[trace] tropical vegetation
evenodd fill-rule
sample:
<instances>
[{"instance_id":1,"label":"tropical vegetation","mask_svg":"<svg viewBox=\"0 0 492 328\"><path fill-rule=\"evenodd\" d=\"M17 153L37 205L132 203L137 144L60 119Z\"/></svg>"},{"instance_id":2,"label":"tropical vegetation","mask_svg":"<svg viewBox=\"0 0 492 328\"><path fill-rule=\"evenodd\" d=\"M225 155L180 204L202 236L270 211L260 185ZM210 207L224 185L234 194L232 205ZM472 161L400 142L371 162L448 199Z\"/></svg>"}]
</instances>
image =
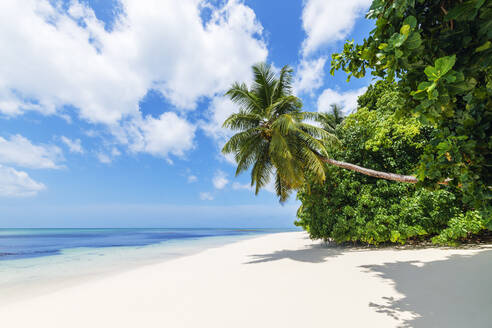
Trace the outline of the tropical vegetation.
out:
<instances>
[{"instance_id":1,"label":"tropical vegetation","mask_svg":"<svg viewBox=\"0 0 492 328\"><path fill-rule=\"evenodd\" d=\"M358 110L344 119L335 104L330 114L302 110L302 103L292 92L292 70L286 66L277 75L267 63L253 66L254 81L250 88L245 84L235 83L227 94L241 109L225 121L224 126L238 132L224 145L223 152L234 155L238 164L237 175L251 167L251 181L257 192L273 178L279 199L284 202L294 190L301 201L297 224L307 230L313 238L370 243L417 241L430 238L437 243L452 243L463 240L492 227L491 187L492 143L492 2L482 0L450 1L398 0L388 1L374 0L367 17L376 20L376 27L360 46L347 41L342 53L332 55L332 73L339 69L348 73L348 80L365 76L368 70L377 80L359 100Z\"/></svg>"},{"instance_id":2,"label":"tropical vegetation","mask_svg":"<svg viewBox=\"0 0 492 328\"><path fill-rule=\"evenodd\" d=\"M239 131L224 146L222 151L226 154L234 154L237 165L236 175L252 167L251 174L251 184L256 186L256 193L275 178L275 189L281 201L285 201L293 190L302 187L305 182L305 172L309 171L319 182L326 180L322 156L326 154L325 142L336 142L335 136L323 129L303 122L316 114L301 111L302 104L300 100L292 94L292 69L286 66L282 68L277 79L270 65L263 64L253 65L254 81L250 89L244 84L235 83L227 93L231 100L240 106L239 112L233 114L224 122L224 126L234 131Z\"/></svg>"},{"instance_id":3,"label":"tropical vegetation","mask_svg":"<svg viewBox=\"0 0 492 328\"><path fill-rule=\"evenodd\" d=\"M442 186L436 191L410 184L376 179L328 165L325 169L328 179L323 183L309 180L305 187L300 189L297 196L302 203L299 209L296 224L307 230L313 238L331 239L337 242L363 242L368 244L416 242L432 238L439 243L453 243L480 231L484 228L484 221L473 211L468 211L460 193L454 193L452 187ZM396 115L402 105L402 98L394 83L379 82L369 88L365 95L359 97L359 106L357 112L347 117L337 128L336 134L342 145L332 152L332 157L380 170L386 170L398 173L412 172L418 164L420 158L429 142L434 131L432 127L422 124L411 114Z\"/></svg>"},{"instance_id":4,"label":"tropical vegetation","mask_svg":"<svg viewBox=\"0 0 492 328\"><path fill-rule=\"evenodd\" d=\"M416 173L422 185L431 185L448 177L450 185L463 195L464 201L481 212L483 216L491 217L490 206L492 195L492 42L492 2L483 0L452 1L432 0L374 0L367 15L368 19L375 19L375 27L361 45L346 42L342 53L332 55L332 73L339 69L348 73L348 79L353 76L359 78L365 76L369 70L372 76L396 82L404 100L401 112L416 114L420 122L435 127L435 132L420 159Z\"/></svg>"}]
</instances>

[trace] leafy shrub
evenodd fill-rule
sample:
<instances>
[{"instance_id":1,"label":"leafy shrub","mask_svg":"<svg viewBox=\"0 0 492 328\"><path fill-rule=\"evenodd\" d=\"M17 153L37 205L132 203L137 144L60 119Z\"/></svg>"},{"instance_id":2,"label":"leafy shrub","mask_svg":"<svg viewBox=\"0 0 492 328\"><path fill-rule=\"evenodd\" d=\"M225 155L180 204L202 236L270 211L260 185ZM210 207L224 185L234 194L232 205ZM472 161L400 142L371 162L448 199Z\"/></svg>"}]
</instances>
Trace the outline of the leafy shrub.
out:
<instances>
[{"instance_id":1,"label":"leafy shrub","mask_svg":"<svg viewBox=\"0 0 492 328\"><path fill-rule=\"evenodd\" d=\"M297 225L306 228L312 238L332 239L338 242L362 242L370 244L377 244L387 242L404 243L409 239L416 239L420 237L436 235L447 229L450 218L459 217L460 209L456 204L456 195L446 190L431 191L424 189L419 189L415 186L406 184L380 180L372 181L360 181L369 179L358 179L355 174L349 174L344 170L330 168L330 178L322 185L311 186L310 193L305 190L298 193L298 197L302 202L298 215ZM454 233L448 233L436 242L445 243L459 236ZM470 231L474 234L480 230L475 229Z\"/></svg>"},{"instance_id":2,"label":"leafy shrub","mask_svg":"<svg viewBox=\"0 0 492 328\"><path fill-rule=\"evenodd\" d=\"M427 0L373 0L366 17L374 20L375 28L371 30L361 44L346 42L342 52L332 55L331 73L341 69L351 76L360 78L370 74L389 81L394 81L402 91L400 101L404 104L400 110L417 116L422 123L432 125L435 130L421 157L416 174L421 184L431 185L450 177L450 183L462 194L461 198L470 206L481 211L481 215L491 218L492 206L492 123L492 1L479 0L457 1ZM492 229L492 219L489 223Z\"/></svg>"},{"instance_id":3,"label":"leafy shrub","mask_svg":"<svg viewBox=\"0 0 492 328\"><path fill-rule=\"evenodd\" d=\"M450 187L441 187L436 190L425 189L415 185L377 179L332 166L325 167L327 179L324 183L318 183L311 179L307 185L297 193L302 204L298 211L297 225L307 230L312 238L331 239L337 242L361 242L375 245L387 242L404 243L411 239L433 238L434 243L451 243L478 232L484 228L484 218L476 211L467 211L459 193L454 192ZM420 157L434 132L431 127L422 125L415 117L409 114L400 114L401 99L395 85L391 83L378 82L359 98L359 108L357 112L347 117L337 129L337 135L342 143L342 148L333 151L334 158L383 171L405 174L414 173Z\"/></svg>"},{"instance_id":4,"label":"leafy shrub","mask_svg":"<svg viewBox=\"0 0 492 328\"><path fill-rule=\"evenodd\" d=\"M439 244L456 244L456 241L464 240L472 235L478 233L486 227L484 225L485 221L483 217L479 211L468 211L468 212L460 214L450 219L448 223L448 228L444 229L439 235L434 237L432 241Z\"/></svg>"}]
</instances>

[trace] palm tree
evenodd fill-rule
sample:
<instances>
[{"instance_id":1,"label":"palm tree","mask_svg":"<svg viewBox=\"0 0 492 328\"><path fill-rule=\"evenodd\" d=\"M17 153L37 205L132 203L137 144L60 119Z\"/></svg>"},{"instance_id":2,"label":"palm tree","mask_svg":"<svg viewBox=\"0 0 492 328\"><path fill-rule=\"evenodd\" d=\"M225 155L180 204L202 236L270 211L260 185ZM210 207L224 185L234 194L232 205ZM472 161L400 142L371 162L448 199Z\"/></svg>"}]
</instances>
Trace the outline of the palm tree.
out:
<instances>
[{"instance_id":1,"label":"palm tree","mask_svg":"<svg viewBox=\"0 0 492 328\"><path fill-rule=\"evenodd\" d=\"M304 122L306 120L320 120L320 114L311 112L301 112L302 104L300 100L292 94L292 69L286 65L281 69L277 77L270 65L263 63L252 66L254 79L250 89L243 83L234 83L226 95L241 108L239 112L233 114L224 122L223 126L237 132L224 146L222 150L223 154L234 154L237 165L236 175L252 167L251 174L251 186L256 185L256 193L274 177L276 192L282 202L286 200L292 191L301 187L305 181L305 174L311 175L319 181L325 181L324 163L355 171L374 177L397 181L414 183L418 182L415 177L377 171L361 167L353 164L337 161L328 157L327 145L335 145L338 140L334 134L323 129Z\"/></svg>"},{"instance_id":2,"label":"palm tree","mask_svg":"<svg viewBox=\"0 0 492 328\"><path fill-rule=\"evenodd\" d=\"M325 130L333 134L337 133L336 132L336 128L342 123L344 119L341 107L337 104L330 104L330 112L324 113L319 113L317 116L316 121L321 124L321 127Z\"/></svg>"}]
</instances>

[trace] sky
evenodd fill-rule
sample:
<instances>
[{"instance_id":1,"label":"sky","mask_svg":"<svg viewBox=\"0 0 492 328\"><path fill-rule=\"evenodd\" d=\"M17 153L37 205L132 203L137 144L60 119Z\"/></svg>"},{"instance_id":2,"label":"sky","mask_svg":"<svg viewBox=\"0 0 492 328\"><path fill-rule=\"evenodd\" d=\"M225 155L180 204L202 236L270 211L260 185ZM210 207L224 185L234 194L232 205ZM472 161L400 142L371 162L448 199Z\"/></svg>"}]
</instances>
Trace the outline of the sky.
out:
<instances>
[{"instance_id":1,"label":"sky","mask_svg":"<svg viewBox=\"0 0 492 328\"><path fill-rule=\"evenodd\" d=\"M2 0L0 4L0 180L0 227L259 227L292 228L299 202L293 197L281 206L270 185L255 196L251 189L248 172L236 177L234 162L220 154L220 149L231 133L221 127L225 118L239 109L223 95L234 81L250 83L252 64L265 61L277 68L288 65L294 68L294 93L302 99L306 111L327 111L332 103L339 103L347 114L355 109L357 98L371 82L368 78L346 82L345 72L329 75L331 54L342 50L345 40L361 41L373 27L373 23L364 18L371 0L179 0Z\"/></svg>"}]
</instances>

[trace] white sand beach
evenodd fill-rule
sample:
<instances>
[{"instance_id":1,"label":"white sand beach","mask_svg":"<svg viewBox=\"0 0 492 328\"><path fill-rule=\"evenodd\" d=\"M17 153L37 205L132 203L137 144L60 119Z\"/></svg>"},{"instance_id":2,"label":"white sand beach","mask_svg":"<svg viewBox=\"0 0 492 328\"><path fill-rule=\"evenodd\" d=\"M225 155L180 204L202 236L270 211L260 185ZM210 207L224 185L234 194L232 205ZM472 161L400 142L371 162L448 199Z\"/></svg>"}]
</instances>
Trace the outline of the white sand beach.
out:
<instances>
[{"instance_id":1,"label":"white sand beach","mask_svg":"<svg viewBox=\"0 0 492 328\"><path fill-rule=\"evenodd\" d=\"M81 327L173 327L427 327L490 327L492 316L492 248L454 249L393 249L365 250L323 246L320 242L312 242L303 231L265 235L206 250L200 253L157 264L143 266L127 271L85 281L70 287L3 305L0 309L1 327L9 328L54 327L72 328Z\"/></svg>"}]
</instances>

